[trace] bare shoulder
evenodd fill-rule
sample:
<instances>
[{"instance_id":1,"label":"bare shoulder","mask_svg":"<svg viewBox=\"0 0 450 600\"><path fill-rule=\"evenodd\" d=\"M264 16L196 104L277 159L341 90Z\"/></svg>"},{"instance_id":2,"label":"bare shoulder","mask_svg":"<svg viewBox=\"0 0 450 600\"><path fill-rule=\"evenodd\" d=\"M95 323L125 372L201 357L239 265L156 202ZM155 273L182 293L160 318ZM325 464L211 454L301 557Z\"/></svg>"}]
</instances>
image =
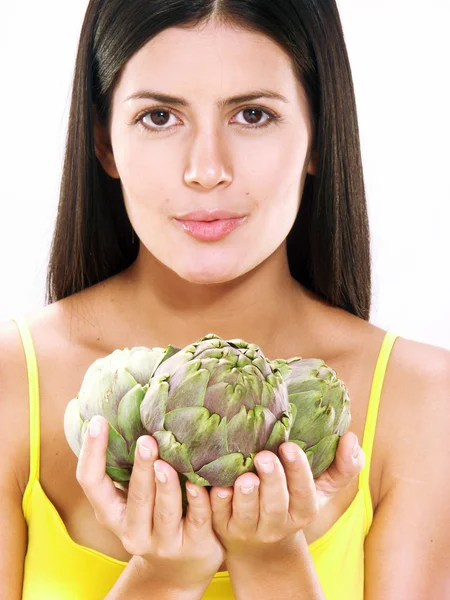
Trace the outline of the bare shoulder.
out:
<instances>
[{"instance_id":1,"label":"bare shoulder","mask_svg":"<svg viewBox=\"0 0 450 600\"><path fill-rule=\"evenodd\" d=\"M22 571L26 552L27 536L26 524L22 509L23 490L22 473L28 452L27 403L27 389L26 366L22 346L16 325L12 322L0 323L0 453L2 457L2 477L0 481L0 586L6 597L21 598L22 580Z\"/></svg>"},{"instance_id":2,"label":"bare shoulder","mask_svg":"<svg viewBox=\"0 0 450 600\"><path fill-rule=\"evenodd\" d=\"M398 337L394 346L388 366L380 407L378 431L381 437L378 446L384 452L380 499L374 514L374 519L365 543L365 588L368 598L411 598L418 599L448 597L448 559L450 555L450 480L447 475L448 470L450 415L449 407L450 385L450 352L442 348Z\"/></svg>"},{"instance_id":3,"label":"bare shoulder","mask_svg":"<svg viewBox=\"0 0 450 600\"><path fill-rule=\"evenodd\" d=\"M415 383L421 381L427 383L430 376L434 376L438 374L444 375L450 364L450 350L440 347L399 337L396 341L392 355L392 360L400 382L407 375L409 379L412 375L417 378Z\"/></svg>"},{"instance_id":4,"label":"bare shoulder","mask_svg":"<svg viewBox=\"0 0 450 600\"><path fill-rule=\"evenodd\" d=\"M392 410L402 411L403 417L399 425L403 422L408 429L418 426L422 429L431 425L436 426L436 421L442 422L446 419L450 419L450 413L448 409L450 392L450 350L436 346L399 337L393 348L386 376L386 380L389 390Z\"/></svg>"},{"instance_id":5,"label":"bare shoulder","mask_svg":"<svg viewBox=\"0 0 450 600\"><path fill-rule=\"evenodd\" d=\"M19 330L15 322L11 320L0 323L0 417L0 442L4 458L4 450L11 454L14 476L23 495L29 475L29 386L26 356ZM39 387L41 394L49 386L54 382L71 370L80 358L80 319L69 310L66 301L61 301L28 314L24 318L30 330L38 364ZM43 414L45 425L51 425L51 409ZM89 358L82 363L84 367Z\"/></svg>"},{"instance_id":6,"label":"bare shoulder","mask_svg":"<svg viewBox=\"0 0 450 600\"><path fill-rule=\"evenodd\" d=\"M0 323L0 448L3 459L10 468L6 467L6 471L12 475L14 479L11 483L23 491L23 470L28 464L27 458L29 449L28 406L28 386L27 369L24 351L17 326L13 321Z\"/></svg>"},{"instance_id":7,"label":"bare shoulder","mask_svg":"<svg viewBox=\"0 0 450 600\"><path fill-rule=\"evenodd\" d=\"M387 369L385 383L385 392L379 410L380 430L383 436L382 446L386 449L381 487L381 498L400 484L409 486L412 494L417 487L425 484L424 478L441 478L448 460L450 421L450 351L443 348L399 337L395 342Z\"/></svg>"}]
</instances>

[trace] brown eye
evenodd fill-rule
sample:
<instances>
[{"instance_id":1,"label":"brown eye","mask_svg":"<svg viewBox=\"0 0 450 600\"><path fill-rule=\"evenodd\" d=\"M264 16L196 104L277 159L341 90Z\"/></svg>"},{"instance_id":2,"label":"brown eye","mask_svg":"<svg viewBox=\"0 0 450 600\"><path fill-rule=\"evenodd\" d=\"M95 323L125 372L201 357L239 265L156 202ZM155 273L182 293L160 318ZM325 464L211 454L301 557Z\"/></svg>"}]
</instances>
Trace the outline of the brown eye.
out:
<instances>
[{"instance_id":1,"label":"brown eye","mask_svg":"<svg viewBox=\"0 0 450 600\"><path fill-rule=\"evenodd\" d=\"M168 111L160 110L155 110L157 111L152 111L148 113L144 116L143 121L150 118L152 124L159 126L166 125L170 117Z\"/></svg>"},{"instance_id":2,"label":"brown eye","mask_svg":"<svg viewBox=\"0 0 450 600\"><path fill-rule=\"evenodd\" d=\"M250 109L245 109L242 111L245 119L252 124L258 123L261 117L264 112L260 109L256 108L248 108Z\"/></svg>"},{"instance_id":3,"label":"brown eye","mask_svg":"<svg viewBox=\"0 0 450 600\"><path fill-rule=\"evenodd\" d=\"M261 129L275 122L280 120L280 118L272 112L257 106L240 109L234 118L237 119L236 123L245 129Z\"/></svg>"},{"instance_id":4,"label":"brown eye","mask_svg":"<svg viewBox=\"0 0 450 600\"><path fill-rule=\"evenodd\" d=\"M153 133L160 133L172 130L179 122L176 116L169 110L161 108L155 108L144 113L137 117L134 123L138 124L146 130ZM244 121L235 121L235 123L244 129L261 129L279 120L281 118L270 111L255 106L246 108L240 110L234 118L238 115L244 115ZM170 122L172 116L174 120ZM265 120L261 118L265 116Z\"/></svg>"}]
</instances>

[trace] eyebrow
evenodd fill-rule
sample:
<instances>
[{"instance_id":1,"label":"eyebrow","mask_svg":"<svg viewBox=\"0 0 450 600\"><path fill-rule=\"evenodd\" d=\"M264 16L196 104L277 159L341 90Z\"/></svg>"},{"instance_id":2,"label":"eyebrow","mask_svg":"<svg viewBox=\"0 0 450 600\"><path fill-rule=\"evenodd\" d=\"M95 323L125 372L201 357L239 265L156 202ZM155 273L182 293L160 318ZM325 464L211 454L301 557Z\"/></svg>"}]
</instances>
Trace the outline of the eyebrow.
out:
<instances>
[{"instance_id":1,"label":"eyebrow","mask_svg":"<svg viewBox=\"0 0 450 600\"><path fill-rule=\"evenodd\" d=\"M273 91L260 89L254 91L220 100L217 101L217 106L220 110L228 106L232 106L244 102L250 102L262 98L267 98L279 100L288 103L288 100L282 95ZM163 93L149 90L142 90L126 98L125 102L142 99L153 100L165 104L170 104L185 107L189 107L190 105L188 101L181 97L177 97Z\"/></svg>"}]
</instances>

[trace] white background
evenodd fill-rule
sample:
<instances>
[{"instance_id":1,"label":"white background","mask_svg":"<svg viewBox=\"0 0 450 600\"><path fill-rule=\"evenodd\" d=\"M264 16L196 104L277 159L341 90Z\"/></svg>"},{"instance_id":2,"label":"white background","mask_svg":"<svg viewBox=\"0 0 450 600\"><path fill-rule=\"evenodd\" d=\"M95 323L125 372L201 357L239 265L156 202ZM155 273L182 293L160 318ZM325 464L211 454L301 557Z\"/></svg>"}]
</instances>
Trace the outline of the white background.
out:
<instances>
[{"instance_id":1,"label":"white background","mask_svg":"<svg viewBox=\"0 0 450 600\"><path fill-rule=\"evenodd\" d=\"M373 302L372 322L408 338L450 348L450 240L450 91L450 38L448 31L450 20L450 0L338 0L339 7L352 68L356 94L372 236ZM70 89L77 42L87 0L23 0L19 2L0 1L0 257L0 321L44 305L45 274L53 223L55 218L69 105Z\"/></svg>"}]
</instances>

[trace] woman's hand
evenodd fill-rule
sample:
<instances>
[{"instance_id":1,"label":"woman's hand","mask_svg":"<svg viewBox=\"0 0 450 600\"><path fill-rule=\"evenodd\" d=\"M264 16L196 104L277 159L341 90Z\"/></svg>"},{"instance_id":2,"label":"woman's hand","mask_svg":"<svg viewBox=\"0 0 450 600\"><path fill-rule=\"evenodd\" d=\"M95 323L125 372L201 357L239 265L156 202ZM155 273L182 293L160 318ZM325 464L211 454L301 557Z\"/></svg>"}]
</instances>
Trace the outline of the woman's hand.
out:
<instances>
[{"instance_id":1,"label":"woman's hand","mask_svg":"<svg viewBox=\"0 0 450 600\"><path fill-rule=\"evenodd\" d=\"M340 440L336 457L329 469L314 481L306 455L297 445L291 442L283 443L280 447L281 460L271 451L262 451L255 456L255 464L259 475L247 472L239 477L232 488L213 487L210 493L213 527L228 555L246 556L275 551L286 542L290 544L298 532L310 524L327 502L342 489L346 488L362 469L364 464L364 454L360 448L357 458L353 458L355 435L347 432ZM218 494L226 494L227 498L221 498Z\"/></svg>"},{"instance_id":2,"label":"woman's hand","mask_svg":"<svg viewBox=\"0 0 450 600\"><path fill-rule=\"evenodd\" d=\"M158 448L156 440L150 436L142 436L138 441L132 473L127 493L117 488L105 471L108 434L107 420L102 417L94 417L90 424L90 430L85 437L77 468L77 479L93 508L98 522L116 534L129 554L141 557L150 567L147 571L159 580L171 583L175 580L180 589L193 587L210 581L224 560L224 550L212 528L212 516L208 489L193 485L197 493L195 497L188 494L189 502L186 517L182 519L182 494L177 472L166 462L158 459ZM154 478L162 476L163 481ZM100 430L94 429L99 424Z\"/></svg>"}]
</instances>

